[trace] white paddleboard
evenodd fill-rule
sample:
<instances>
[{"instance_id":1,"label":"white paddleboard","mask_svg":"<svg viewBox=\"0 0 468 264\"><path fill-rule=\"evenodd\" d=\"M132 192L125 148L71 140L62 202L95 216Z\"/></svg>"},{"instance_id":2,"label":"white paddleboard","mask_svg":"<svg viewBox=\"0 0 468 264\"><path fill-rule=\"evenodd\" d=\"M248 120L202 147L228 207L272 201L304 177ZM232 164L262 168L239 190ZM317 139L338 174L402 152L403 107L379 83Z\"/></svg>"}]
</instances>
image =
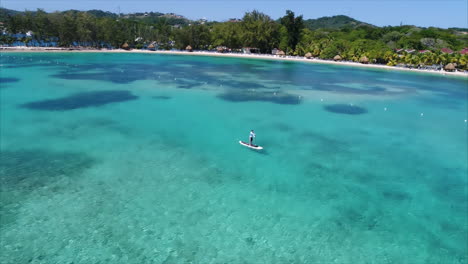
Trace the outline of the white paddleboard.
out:
<instances>
[{"instance_id":1,"label":"white paddleboard","mask_svg":"<svg viewBox=\"0 0 468 264\"><path fill-rule=\"evenodd\" d=\"M262 150L263 148L263 147L256 145L251 145L248 143L243 141L239 141L240 144L247 147L258 150Z\"/></svg>"}]
</instances>

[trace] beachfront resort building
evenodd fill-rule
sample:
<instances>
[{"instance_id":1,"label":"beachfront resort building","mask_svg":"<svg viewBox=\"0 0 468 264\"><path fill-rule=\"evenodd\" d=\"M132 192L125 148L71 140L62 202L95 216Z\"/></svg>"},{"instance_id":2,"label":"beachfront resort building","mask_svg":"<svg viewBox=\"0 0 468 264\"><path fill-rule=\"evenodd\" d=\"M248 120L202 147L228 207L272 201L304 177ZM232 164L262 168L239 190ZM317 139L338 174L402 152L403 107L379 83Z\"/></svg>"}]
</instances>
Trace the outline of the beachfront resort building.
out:
<instances>
[{"instance_id":1,"label":"beachfront resort building","mask_svg":"<svg viewBox=\"0 0 468 264\"><path fill-rule=\"evenodd\" d=\"M256 54L260 53L260 50L257 48L247 47L243 47L242 49L242 53L247 54Z\"/></svg>"}]
</instances>

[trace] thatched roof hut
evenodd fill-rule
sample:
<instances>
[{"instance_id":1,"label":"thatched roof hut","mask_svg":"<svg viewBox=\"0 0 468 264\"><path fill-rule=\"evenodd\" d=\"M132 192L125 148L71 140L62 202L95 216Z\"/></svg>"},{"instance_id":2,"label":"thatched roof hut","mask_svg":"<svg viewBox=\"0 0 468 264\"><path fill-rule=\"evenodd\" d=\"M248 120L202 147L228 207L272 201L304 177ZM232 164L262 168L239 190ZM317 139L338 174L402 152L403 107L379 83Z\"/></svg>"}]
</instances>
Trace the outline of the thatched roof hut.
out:
<instances>
[{"instance_id":1,"label":"thatched roof hut","mask_svg":"<svg viewBox=\"0 0 468 264\"><path fill-rule=\"evenodd\" d=\"M121 47L123 48L121 49L129 50L129 44L128 43L124 43Z\"/></svg>"},{"instance_id":2,"label":"thatched roof hut","mask_svg":"<svg viewBox=\"0 0 468 264\"><path fill-rule=\"evenodd\" d=\"M189 44L186 48L186 51L191 52L194 50L192 48Z\"/></svg>"},{"instance_id":3,"label":"thatched roof hut","mask_svg":"<svg viewBox=\"0 0 468 264\"><path fill-rule=\"evenodd\" d=\"M309 52L305 54L305 58L309 59L312 58L312 54Z\"/></svg>"},{"instance_id":4,"label":"thatched roof hut","mask_svg":"<svg viewBox=\"0 0 468 264\"><path fill-rule=\"evenodd\" d=\"M361 63L365 64L369 63L369 59L365 56L362 56L359 61Z\"/></svg>"},{"instance_id":5,"label":"thatched roof hut","mask_svg":"<svg viewBox=\"0 0 468 264\"><path fill-rule=\"evenodd\" d=\"M281 50L279 51L278 51L277 55L281 56L285 56L285 52Z\"/></svg>"},{"instance_id":6,"label":"thatched roof hut","mask_svg":"<svg viewBox=\"0 0 468 264\"><path fill-rule=\"evenodd\" d=\"M450 64L448 64L443 68L447 71L454 71L456 66L452 63L448 63Z\"/></svg>"},{"instance_id":7,"label":"thatched roof hut","mask_svg":"<svg viewBox=\"0 0 468 264\"><path fill-rule=\"evenodd\" d=\"M149 44L147 48L151 50L154 50L155 48L155 46L152 42L150 45Z\"/></svg>"},{"instance_id":8,"label":"thatched roof hut","mask_svg":"<svg viewBox=\"0 0 468 264\"><path fill-rule=\"evenodd\" d=\"M343 58L339 55L337 55L332 59L335 61L341 61L342 59Z\"/></svg>"}]
</instances>

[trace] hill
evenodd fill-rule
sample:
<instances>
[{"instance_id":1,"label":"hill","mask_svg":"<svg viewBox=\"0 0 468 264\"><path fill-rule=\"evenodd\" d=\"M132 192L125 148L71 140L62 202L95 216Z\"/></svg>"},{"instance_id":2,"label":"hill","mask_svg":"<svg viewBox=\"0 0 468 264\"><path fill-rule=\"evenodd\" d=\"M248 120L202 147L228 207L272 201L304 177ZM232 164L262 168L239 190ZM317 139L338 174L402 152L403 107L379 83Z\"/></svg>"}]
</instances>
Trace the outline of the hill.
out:
<instances>
[{"instance_id":1,"label":"hill","mask_svg":"<svg viewBox=\"0 0 468 264\"><path fill-rule=\"evenodd\" d=\"M173 26L177 25L184 26L189 25L187 24L195 23L195 21L192 21L180 15L174 14L175 13L170 13L166 14L158 12L146 12L144 13L136 13L126 14L122 17L135 21L143 22L144 23L151 24L164 23Z\"/></svg>"},{"instance_id":2,"label":"hill","mask_svg":"<svg viewBox=\"0 0 468 264\"><path fill-rule=\"evenodd\" d=\"M150 24L162 22L169 25L179 25L184 26L190 24L196 24L196 21L192 21L182 16L171 13L166 14L158 12L147 12L143 13L138 13L121 14L120 16L127 19L131 20L145 23ZM0 22L7 22L9 16L22 15L27 13L22 11L17 11L4 8L0 8ZM118 14L107 11L97 10L92 10L84 11L84 12L88 13L97 18L118 18L119 16ZM65 10L57 13L66 14L75 14L83 11L73 10ZM33 14L36 12L34 11L27 11Z\"/></svg>"},{"instance_id":3,"label":"hill","mask_svg":"<svg viewBox=\"0 0 468 264\"><path fill-rule=\"evenodd\" d=\"M361 26L365 25L368 26L373 26L373 25L363 22L357 20L347 16L343 15L336 15L338 16L327 17L323 17L316 19L312 19L304 20L304 23L305 27L311 30L322 29L320 28L331 29L341 29L347 27L355 28Z\"/></svg>"},{"instance_id":4,"label":"hill","mask_svg":"<svg viewBox=\"0 0 468 264\"><path fill-rule=\"evenodd\" d=\"M112 13L113 12L99 10L93 9L86 12L98 18L108 17L111 18L117 18L118 16L118 14Z\"/></svg>"},{"instance_id":5,"label":"hill","mask_svg":"<svg viewBox=\"0 0 468 264\"><path fill-rule=\"evenodd\" d=\"M16 15L23 12L8 9L4 8L0 8L0 22L6 22L8 17Z\"/></svg>"}]
</instances>

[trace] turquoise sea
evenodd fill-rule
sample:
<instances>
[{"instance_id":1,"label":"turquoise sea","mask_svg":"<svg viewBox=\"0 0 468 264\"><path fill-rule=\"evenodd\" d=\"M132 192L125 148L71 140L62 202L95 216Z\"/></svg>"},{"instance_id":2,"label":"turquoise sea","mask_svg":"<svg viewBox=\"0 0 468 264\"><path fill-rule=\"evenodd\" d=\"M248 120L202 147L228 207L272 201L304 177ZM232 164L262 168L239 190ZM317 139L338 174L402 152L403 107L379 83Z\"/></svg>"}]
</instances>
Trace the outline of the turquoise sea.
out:
<instances>
[{"instance_id":1,"label":"turquoise sea","mask_svg":"<svg viewBox=\"0 0 468 264\"><path fill-rule=\"evenodd\" d=\"M468 79L438 75L294 62L181 55L92 53L1 53L0 72L0 188L0 263L204 263L410 263L468 263ZM251 150L238 144L238 139L247 141L251 128L257 133L256 143L264 147L263 151Z\"/></svg>"}]
</instances>

